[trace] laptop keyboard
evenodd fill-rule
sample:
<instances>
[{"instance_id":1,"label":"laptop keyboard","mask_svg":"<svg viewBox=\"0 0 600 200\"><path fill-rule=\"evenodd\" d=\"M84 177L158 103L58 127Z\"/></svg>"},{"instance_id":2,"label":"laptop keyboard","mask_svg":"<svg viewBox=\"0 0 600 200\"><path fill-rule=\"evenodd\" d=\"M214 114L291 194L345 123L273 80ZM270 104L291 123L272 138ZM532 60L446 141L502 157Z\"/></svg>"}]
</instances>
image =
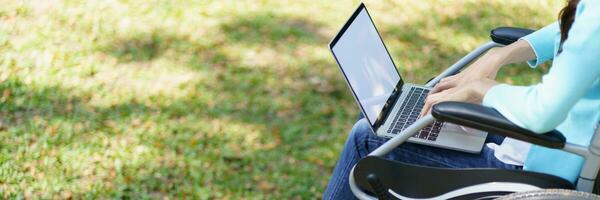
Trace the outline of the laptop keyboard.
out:
<instances>
[{"instance_id":1,"label":"laptop keyboard","mask_svg":"<svg viewBox=\"0 0 600 200\"><path fill-rule=\"evenodd\" d=\"M417 88L413 87L410 90L407 98L403 101L399 111L394 118L393 123L386 132L395 134L399 133L406 128L412 124L416 121L424 105L425 98L429 92L429 89ZM427 140L434 141L437 139L443 123L436 120L435 122L431 124L420 130L420 132L411 137Z\"/></svg>"}]
</instances>

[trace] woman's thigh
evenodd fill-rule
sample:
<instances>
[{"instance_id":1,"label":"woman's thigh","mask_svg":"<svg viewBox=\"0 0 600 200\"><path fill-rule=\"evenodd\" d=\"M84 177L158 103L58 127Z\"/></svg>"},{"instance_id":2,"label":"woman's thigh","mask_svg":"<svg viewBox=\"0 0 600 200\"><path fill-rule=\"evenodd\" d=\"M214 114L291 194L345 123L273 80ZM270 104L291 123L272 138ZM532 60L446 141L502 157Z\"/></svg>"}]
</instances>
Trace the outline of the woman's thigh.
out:
<instances>
[{"instance_id":1,"label":"woman's thigh","mask_svg":"<svg viewBox=\"0 0 600 200\"><path fill-rule=\"evenodd\" d=\"M520 169L520 167L504 163L496 159L493 150L484 145L482 151L478 154L468 153L434 147L406 142L393 150L384 156L385 158L423 166L451 168L493 168L516 169ZM360 157L363 157L380 146L388 140L377 136L373 133L368 122L363 119L358 121L351 135L355 142L356 147L359 151ZM502 138L491 136L487 141L496 143L501 142Z\"/></svg>"}]
</instances>

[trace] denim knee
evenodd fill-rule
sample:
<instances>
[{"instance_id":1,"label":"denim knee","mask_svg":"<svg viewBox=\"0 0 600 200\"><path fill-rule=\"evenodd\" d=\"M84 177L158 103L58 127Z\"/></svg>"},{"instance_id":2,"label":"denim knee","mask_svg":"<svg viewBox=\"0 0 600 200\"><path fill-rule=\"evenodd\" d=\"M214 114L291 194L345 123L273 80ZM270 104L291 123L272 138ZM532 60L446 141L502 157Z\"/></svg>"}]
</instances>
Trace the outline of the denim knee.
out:
<instances>
[{"instance_id":1,"label":"denim knee","mask_svg":"<svg viewBox=\"0 0 600 200\"><path fill-rule=\"evenodd\" d=\"M350 137L355 139L367 137L368 137L374 134L373 133L369 123L365 118L361 118L363 119L358 120L353 126L350 133Z\"/></svg>"},{"instance_id":2,"label":"denim knee","mask_svg":"<svg viewBox=\"0 0 600 200\"><path fill-rule=\"evenodd\" d=\"M363 118L355 123L351 131L347 141L351 145L355 147L361 157L365 156L369 153L369 149L368 144L369 138L375 137L375 136L368 121L367 120Z\"/></svg>"}]
</instances>

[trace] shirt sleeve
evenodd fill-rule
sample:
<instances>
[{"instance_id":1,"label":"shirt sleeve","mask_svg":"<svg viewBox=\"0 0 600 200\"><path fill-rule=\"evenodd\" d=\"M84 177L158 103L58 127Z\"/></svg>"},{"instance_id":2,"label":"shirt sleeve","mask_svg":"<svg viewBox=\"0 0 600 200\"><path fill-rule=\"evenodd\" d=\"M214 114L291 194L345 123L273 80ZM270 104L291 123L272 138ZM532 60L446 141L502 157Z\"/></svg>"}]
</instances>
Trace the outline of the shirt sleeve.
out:
<instances>
[{"instance_id":1,"label":"shirt sleeve","mask_svg":"<svg viewBox=\"0 0 600 200\"><path fill-rule=\"evenodd\" d=\"M541 83L530 86L515 86L504 84L500 84L491 88L484 97L483 104L495 108L512 122L522 127L538 133L543 133L554 129L567 118L568 113L575 104L594 84L600 74L600 63L597 59L600 55L600 19L600 12L592 12L592 10L600 10L600 1L588 1L584 9L580 3L576 17L569 34L569 38L563 43L563 51L555 57L553 65L548 73L543 78ZM547 49L542 52L538 52L538 61L547 56Z\"/></svg>"},{"instance_id":2,"label":"shirt sleeve","mask_svg":"<svg viewBox=\"0 0 600 200\"><path fill-rule=\"evenodd\" d=\"M522 38L521 39L529 43L529 44L533 49L536 56L536 59L527 62L530 67L534 68L543 63L554 58L554 52L555 38L559 32L559 26L557 21L540 29Z\"/></svg>"}]
</instances>

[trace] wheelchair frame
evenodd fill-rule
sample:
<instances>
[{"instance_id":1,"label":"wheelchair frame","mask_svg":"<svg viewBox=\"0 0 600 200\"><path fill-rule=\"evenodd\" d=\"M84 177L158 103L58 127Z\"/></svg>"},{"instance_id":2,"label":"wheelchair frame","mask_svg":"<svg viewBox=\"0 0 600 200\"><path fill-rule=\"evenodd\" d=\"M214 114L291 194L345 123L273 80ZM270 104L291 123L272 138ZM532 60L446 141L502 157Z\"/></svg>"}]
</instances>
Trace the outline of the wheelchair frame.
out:
<instances>
[{"instance_id":1,"label":"wheelchair frame","mask_svg":"<svg viewBox=\"0 0 600 200\"><path fill-rule=\"evenodd\" d=\"M576 187L576 190L586 192L593 192L596 179L600 165L600 132L600 127L598 127L588 147L567 142L561 150L569 152L581 156L585 159L584 164L580 172ZM382 156L388 153L414 135L421 129L435 121L435 118L430 114L415 122L407 128L389 140L369 154L368 156ZM442 78L456 74L465 67L492 48L505 46L505 45L491 41L483 44L459 60L426 84L427 87L434 87ZM351 190L356 197L360 199L377 199L365 193L358 187L354 178L354 173L355 165L350 172L349 179ZM542 189L528 184L529 187L523 187L523 183L506 183L507 188L513 192L520 192L531 191L531 189ZM511 188L510 184L514 184L516 186Z\"/></svg>"}]
</instances>

